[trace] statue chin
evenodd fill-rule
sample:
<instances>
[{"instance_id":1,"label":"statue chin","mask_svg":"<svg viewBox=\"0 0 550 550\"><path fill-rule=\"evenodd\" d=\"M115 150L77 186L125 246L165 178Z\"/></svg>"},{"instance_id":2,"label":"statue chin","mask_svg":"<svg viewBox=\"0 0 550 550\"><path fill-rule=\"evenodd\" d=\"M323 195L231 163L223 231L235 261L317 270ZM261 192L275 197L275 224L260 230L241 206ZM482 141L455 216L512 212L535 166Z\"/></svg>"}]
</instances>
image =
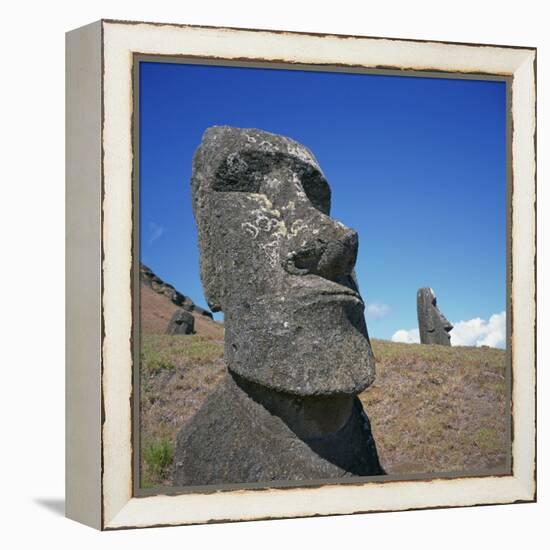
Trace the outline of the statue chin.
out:
<instances>
[{"instance_id":1,"label":"statue chin","mask_svg":"<svg viewBox=\"0 0 550 550\"><path fill-rule=\"evenodd\" d=\"M356 395L372 383L375 375L374 358L365 328L362 303L352 300L322 300L307 303L292 311L281 305L268 307L259 305L254 307L255 316L239 316L239 322L234 325L230 315L225 319L225 360L229 369L246 379L271 389L295 395L305 396Z\"/></svg>"}]
</instances>

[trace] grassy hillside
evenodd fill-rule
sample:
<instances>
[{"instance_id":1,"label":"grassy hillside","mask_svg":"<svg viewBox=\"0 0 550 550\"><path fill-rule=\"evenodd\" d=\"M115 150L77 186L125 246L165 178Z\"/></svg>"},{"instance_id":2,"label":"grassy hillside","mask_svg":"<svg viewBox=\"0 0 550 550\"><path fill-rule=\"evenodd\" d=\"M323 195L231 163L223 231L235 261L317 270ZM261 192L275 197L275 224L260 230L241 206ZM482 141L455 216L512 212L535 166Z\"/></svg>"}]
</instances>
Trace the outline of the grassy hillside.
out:
<instances>
[{"instance_id":1,"label":"grassy hillside","mask_svg":"<svg viewBox=\"0 0 550 550\"><path fill-rule=\"evenodd\" d=\"M375 383L360 396L371 421L381 460L388 473L416 473L482 470L504 466L507 456L505 351L490 348L446 347L396 343L373 339L373 347L377 360L377 377ZM223 376L223 335L171 336L145 333L142 337L141 366L141 392L142 486L149 487L168 484L176 434L198 409Z\"/></svg>"},{"instance_id":2,"label":"grassy hillside","mask_svg":"<svg viewBox=\"0 0 550 550\"><path fill-rule=\"evenodd\" d=\"M491 348L451 347L405 344L373 340L373 346L377 361L377 376L374 384L363 393L360 397L371 420L382 462L389 473L416 473L483 470L504 467L506 463L507 445L506 417L507 413L506 355L503 350Z\"/></svg>"}]
</instances>

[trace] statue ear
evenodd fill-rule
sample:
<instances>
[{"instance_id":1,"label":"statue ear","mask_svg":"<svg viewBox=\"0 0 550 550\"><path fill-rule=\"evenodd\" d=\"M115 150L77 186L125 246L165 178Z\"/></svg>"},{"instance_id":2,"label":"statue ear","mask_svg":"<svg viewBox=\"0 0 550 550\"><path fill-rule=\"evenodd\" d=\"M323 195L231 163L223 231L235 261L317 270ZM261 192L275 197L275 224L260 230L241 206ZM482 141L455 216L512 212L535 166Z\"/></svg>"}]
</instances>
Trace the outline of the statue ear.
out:
<instances>
[{"instance_id":1,"label":"statue ear","mask_svg":"<svg viewBox=\"0 0 550 550\"><path fill-rule=\"evenodd\" d=\"M426 327L429 332L435 331L435 321L434 323L433 313L427 316L426 324Z\"/></svg>"},{"instance_id":2,"label":"statue ear","mask_svg":"<svg viewBox=\"0 0 550 550\"><path fill-rule=\"evenodd\" d=\"M200 238L202 250L200 256L200 264L201 280L206 300L211 311L216 312L222 311L223 279L222 267L215 252L204 253L211 248L211 241L209 232L204 232Z\"/></svg>"},{"instance_id":3,"label":"statue ear","mask_svg":"<svg viewBox=\"0 0 550 550\"><path fill-rule=\"evenodd\" d=\"M211 312L218 312L222 311L221 301L217 291L212 292L205 288L205 297L207 301L209 308Z\"/></svg>"}]
</instances>

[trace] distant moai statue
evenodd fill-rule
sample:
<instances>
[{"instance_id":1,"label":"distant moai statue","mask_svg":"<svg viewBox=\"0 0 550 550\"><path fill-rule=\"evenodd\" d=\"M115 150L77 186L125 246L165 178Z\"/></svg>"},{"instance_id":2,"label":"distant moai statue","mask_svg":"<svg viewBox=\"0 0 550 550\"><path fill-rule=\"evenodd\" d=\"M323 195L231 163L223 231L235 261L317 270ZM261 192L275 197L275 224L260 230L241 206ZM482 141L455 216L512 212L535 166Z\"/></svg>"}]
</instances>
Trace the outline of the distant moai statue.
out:
<instances>
[{"instance_id":1,"label":"distant moai statue","mask_svg":"<svg viewBox=\"0 0 550 550\"><path fill-rule=\"evenodd\" d=\"M195 333L195 318L191 313L182 309L178 309L173 315L167 327L166 334L175 335L187 335Z\"/></svg>"},{"instance_id":2,"label":"distant moai statue","mask_svg":"<svg viewBox=\"0 0 550 550\"><path fill-rule=\"evenodd\" d=\"M176 486L319 479L385 474L380 464L369 420L357 395L374 382L375 364L364 318L364 303L358 291L354 270L358 247L358 233L330 217L331 190L313 154L304 146L288 138L263 131L224 126L208 128L194 157L191 183L194 213L198 228L202 282L210 309L224 312L226 375L221 383L177 437L172 481Z\"/></svg>"},{"instance_id":3,"label":"distant moai statue","mask_svg":"<svg viewBox=\"0 0 550 550\"><path fill-rule=\"evenodd\" d=\"M449 333L454 327L441 312L437 306L437 299L432 289L426 287L418 290L417 295L417 312L421 344L435 344L447 346L451 346Z\"/></svg>"}]
</instances>

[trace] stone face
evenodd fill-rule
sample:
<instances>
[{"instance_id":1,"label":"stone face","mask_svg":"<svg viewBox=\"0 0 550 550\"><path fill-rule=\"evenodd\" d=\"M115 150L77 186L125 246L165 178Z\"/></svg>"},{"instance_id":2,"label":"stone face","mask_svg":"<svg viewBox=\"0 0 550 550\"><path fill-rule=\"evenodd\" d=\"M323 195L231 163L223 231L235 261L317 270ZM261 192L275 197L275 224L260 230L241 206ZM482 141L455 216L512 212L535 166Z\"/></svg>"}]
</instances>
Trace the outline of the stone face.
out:
<instances>
[{"instance_id":1,"label":"stone face","mask_svg":"<svg viewBox=\"0 0 550 550\"><path fill-rule=\"evenodd\" d=\"M181 334L185 335L194 334L194 323L195 321L193 315L187 311L183 310L177 310L172 317L168 325L166 333L168 334L175 335Z\"/></svg>"},{"instance_id":2,"label":"stone face","mask_svg":"<svg viewBox=\"0 0 550 550\"><path fill-rule=\"evenodd\" d=\"M450 332L453 327L452 325L441 312L437 306L437 300L432 289L426 287L418 290L417 295L417 312L421 344L434 344L450 346Z\"/></svg>"},{"instance_id":3,"label":"stone face","mask_svg":"<svg viewBox=\"0 0 550 550\"><path fill-rule=\"evenodd\" d=\"M226 379L178 435L174 463L174 485L194 485L282 480L302 480L383 474L368 419L356 395L374 381L374 359L364 318L364 307L353 272L358 250L358 233L330 217L331 190L314 156L306 147L288 138L253 129L214 127L207 130L193 160L192 191L194 213L198 229L203 289L212 311L224 311L225 337L224 359L227 369Z\"/></svg>"},{"instance_id":4,"label":"stone face","mask_svg":"<svg viewBox=\"0 0 550 550\"><path fill-rule=\"evenodd\" d=\"M201 252L201 276L207 300L212 311L223 310L225 329L225 360L229 369L245 378L276 390L298 395L357 394L371 384L374 378L374 360L363 315L364 307L353 274L358 247L358 233L330 217L331 190L313 154L304 146L288 138L257 130L226 127L214 127L207 130L193 161L192 194Z\"/></svg>"}]
</instances>

